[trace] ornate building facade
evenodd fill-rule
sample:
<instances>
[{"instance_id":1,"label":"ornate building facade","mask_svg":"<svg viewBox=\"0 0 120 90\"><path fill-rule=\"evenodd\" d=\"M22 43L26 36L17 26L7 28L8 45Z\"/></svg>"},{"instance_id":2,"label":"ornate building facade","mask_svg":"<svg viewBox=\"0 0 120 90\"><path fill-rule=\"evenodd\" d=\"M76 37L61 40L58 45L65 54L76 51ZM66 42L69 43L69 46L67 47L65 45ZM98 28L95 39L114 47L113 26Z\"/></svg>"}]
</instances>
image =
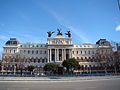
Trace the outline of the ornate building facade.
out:
<instances>
[{"instance_id":1,"label":"ornate building facade","mask_svg":"<svg viewBox=\"0 0 120 90\"><path fill-rule=\"evenodd\" d=\"M32 65L33 65L36 67L36 71L41 71L45 64L48 63L53 63L60 64L65 60L71 58L75 58L79 63L81 67L79 71L80 72L88 72L92 70L101 69L101 67L105 66L105 63L103 62L109 62L111 57L112 52L112 48L109 42L105 39L101 39L94 44L74 44L72 43L72 39L70 31L69 31L66 33L64 33L68 36L67 38L63 35L59 29L58 28L58 32L56 36L55 37L51 37L51 35L55 32L46 32L48 33L47 44L34 44L30 43L22 44L15 38L9 38L11 39L7 41L3 47L2 62L2 72L6 72L4 71L11 72L20 72L21 68L23 71L27 71L27 66ZM111 65L110 62L109 65Z\"/></svg>"}]
</instances>

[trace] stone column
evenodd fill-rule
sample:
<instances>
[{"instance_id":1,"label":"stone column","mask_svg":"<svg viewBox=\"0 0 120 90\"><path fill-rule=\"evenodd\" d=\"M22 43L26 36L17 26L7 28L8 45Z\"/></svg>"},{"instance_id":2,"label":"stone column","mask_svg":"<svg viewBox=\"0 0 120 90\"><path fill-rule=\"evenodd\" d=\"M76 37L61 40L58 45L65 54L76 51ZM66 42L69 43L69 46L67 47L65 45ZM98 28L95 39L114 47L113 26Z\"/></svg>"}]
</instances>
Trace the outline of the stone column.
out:
<instances>
[{"instance_id":1,"label":"stone column","mask_svg":"<svg viewBox=\"0 0 120 90\"><path fill-rule=\"evenodd\" d=\"M62 62L64 59L64 49L62 49Z\"/></svg>"},{"instance_id":2,"label":"stone column","mask_svg":"<svg viewBox=\"0 0 120 90\"><path fill-rule=\"evenodd\" d=\"M72 49L69 49L69 58L72 58Z\"/></svg>"},{"instance_id":3,"label":"stone column","mask_svg":"<svg viewBox=\"0 0 120 90\"><path fill-rule=\"evenodd\" d=\"M49 57L50 53L49 52L49 48L48 50L48 62L50 62L50 58Z\"/></svg>"},{"instance_id":4,"label":"stone column","mask_svg":"<svg viewBox=\"0 0 120 90\"><path fill-rule=\"evenodd\" d=\"M56 54L57 56L56 52L56 48L55 51L55 63L56 61Z\"/></svg>"},{"instance_id":5,"label":"stone column","mask_svg":"<svg viewBox=\"0 0 120 90\"><path fill-rule=\"evenodd\" d=\"M57 49L57 61L59 61L59 49Z\"/></svg>"},{"instance_id":6,"label":"stone column","mask_svg":"<svg viewBox=\"0 0 120 90\"><path fill-rule=\"evenodd\" d=\"M50 57L50 60L49 60L51 63L51 48L50 50L50 55L49 53Z\"/></svg>"},{"instance_id":7,"label":"stone column","mask_svg":"<svg viewBox=\"0 0 120 90\"><path fill-rule=\"evenodd\" d=\"M64 49L64 60L66 60L66 49Z\"/></svg>"}]
</instances>

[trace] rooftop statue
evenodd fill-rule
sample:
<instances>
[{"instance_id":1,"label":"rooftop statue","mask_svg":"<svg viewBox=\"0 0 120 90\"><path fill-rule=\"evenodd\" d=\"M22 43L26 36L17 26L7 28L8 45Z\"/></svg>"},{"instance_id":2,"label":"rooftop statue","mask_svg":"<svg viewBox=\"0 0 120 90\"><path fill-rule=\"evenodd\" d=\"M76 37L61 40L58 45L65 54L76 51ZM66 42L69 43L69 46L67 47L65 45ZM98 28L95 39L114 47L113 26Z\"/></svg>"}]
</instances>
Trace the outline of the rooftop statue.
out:
<instances>
[{"instance_id":1,"label":"rooftop statue","mask_svg":"<svg viewBox=\"0 0 120 90\"><path fill-rule=\"evenodd\" d=\"M61 29L57 29L58 32L57 35L63 35L61 31Z\"/></svg>"},{"instance_id":2,"label":"rooftop statue","mask_svg":"<svg viewBox=\"0 0 120 90\"><path fill-rule=\"evenodd\" d=\"M68 32L64 34L67 35L68 35L69 39L71 36L71 32L70 31L66 31Z\"/></svg>"},{"instance_id":3,"label":"rooftop statue","mask_svg":"<svg viewBox=\"0 0 120 90\"><path fill-rule=\"evenodd\" d=\"M48 33L48 37L52 37L50 36L55 32L50 31L48 32L46 33Z\"/></svg>"}]
</instances>

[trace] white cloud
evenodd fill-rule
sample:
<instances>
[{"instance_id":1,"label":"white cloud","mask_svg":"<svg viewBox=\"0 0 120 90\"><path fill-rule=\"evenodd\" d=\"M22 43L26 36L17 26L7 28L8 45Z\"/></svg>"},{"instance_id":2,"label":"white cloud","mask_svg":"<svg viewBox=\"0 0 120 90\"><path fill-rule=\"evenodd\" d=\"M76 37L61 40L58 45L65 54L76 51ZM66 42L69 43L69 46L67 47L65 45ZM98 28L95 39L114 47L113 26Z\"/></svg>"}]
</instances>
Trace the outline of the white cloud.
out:
<instances>
[{"instance_id":1,"label":"white cloud","mask_svg":"<svg viewBox=\"0 0 120 90\"><path fill-rule=\"evenodd\" d=\"M49 12L60 24L69 29L83 42L86 43L91 41L89 40L88 39L84 34L84 33L80 31L82 29L77 28L72 25L71 25L62 17L54 11L49 9L48 10Z\"/></svg>"},{"instance_id":2,"label":"white cloud","mask_svg":"<svg viewBox=\"0 0 120 90\"><path fill-rule=\"evenodd\" d=\"M120 31L120 25L119 24L116 28L116 31Z\"/></svg>"},{"instance_id":3,"label":"white cloud","mask_svg":"<svg viewBox=\"0 0 120 90\"><path fill-rule=\"evenodd\" d=\"M90 42L85 35L81 32L79 31L81 30L72 26L68 26L67 28L68 28L80 39L85 43L86 43Z\"/></svg>"}]
</instances>

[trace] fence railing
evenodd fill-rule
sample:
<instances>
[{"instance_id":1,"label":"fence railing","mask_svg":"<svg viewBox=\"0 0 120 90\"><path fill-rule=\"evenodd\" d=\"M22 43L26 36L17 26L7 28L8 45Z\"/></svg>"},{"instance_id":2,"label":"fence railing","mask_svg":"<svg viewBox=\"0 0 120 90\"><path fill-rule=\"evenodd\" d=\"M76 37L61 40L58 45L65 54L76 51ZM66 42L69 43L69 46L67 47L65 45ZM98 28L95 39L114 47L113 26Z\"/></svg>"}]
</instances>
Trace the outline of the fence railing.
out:
<instances>
[{"instance_id":1,"label":"fence railing","mask_svg":"<svg viewBox=\"0 0 120 90\"><path fill-rule=\"evenodd\" d=\"M78 75L74 74L68 75L70 74L62 75L21 75L7 74L0 74L0 77L72 77L85 76L105 76L116 75L120 75L120 73L98 73L94 74L76 74Z\"/></svg>"}]
</instances>

